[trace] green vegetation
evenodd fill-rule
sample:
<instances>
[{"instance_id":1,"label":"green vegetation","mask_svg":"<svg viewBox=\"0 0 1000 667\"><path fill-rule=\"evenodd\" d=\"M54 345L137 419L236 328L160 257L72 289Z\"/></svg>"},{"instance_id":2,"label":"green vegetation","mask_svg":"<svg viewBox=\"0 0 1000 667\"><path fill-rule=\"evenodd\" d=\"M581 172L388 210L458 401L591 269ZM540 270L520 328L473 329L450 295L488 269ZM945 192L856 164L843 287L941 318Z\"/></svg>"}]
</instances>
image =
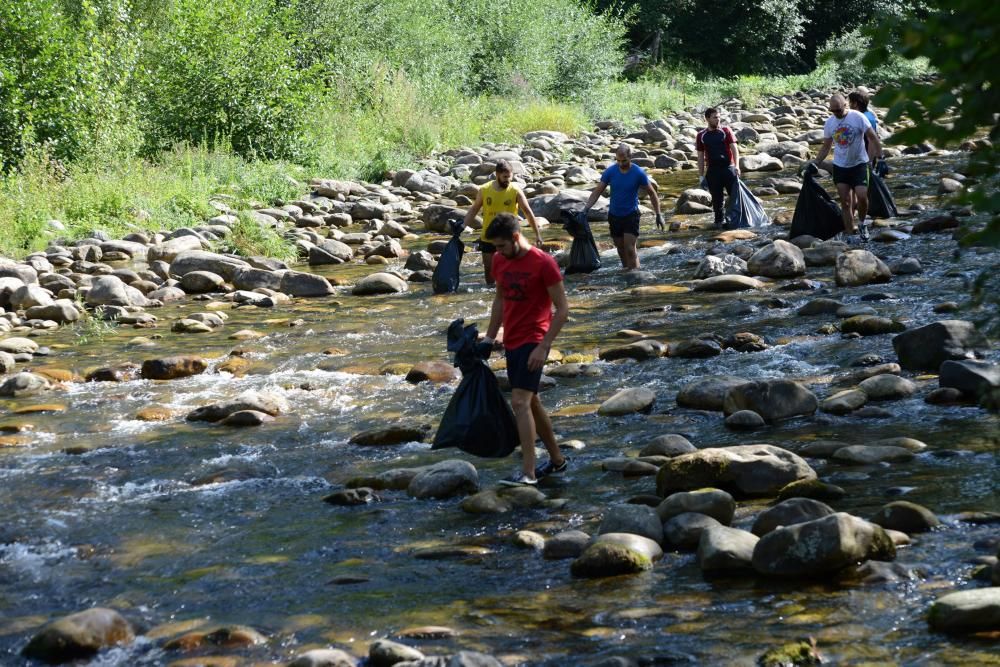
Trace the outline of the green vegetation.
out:
<instances>
[{"instance_id":1,"label":"green vegetation","mask_svg":"<svg viewBox=\"0 0 1000 667\"><path fill-rule=\"evenodd\" d=\"M890 57L874 66L860 58L870 43L861 31L831 41L832 35L898 13L910 0L854 1L834 18L820 0L758 3L751 12L723 12L729 36L721 43L696 29L708 6L690 1L635 0L603 9L577 0L432 0L418 5L390 0L373 5L365 0L169 0L11 0L0 5L0 230L0 254L24 255L57 236L78 236L98 227L113 234L190 226L215 213L209 199L218 194L234 209L299 196L310 176L377 179L434 151L457 146L512 141L533 128L580 132L596 117L630 121L737 97L752 105L765 96L858 81L870 83L922 73L923 62ZM656 26L664 28L665 64L630 68L623 79L628 37L640 39ZM275 240L243 230L241 246L280 250Z\"/></svg>"},{"instance_id":2,"label":"green vegetation","mask_svg":"<svg viewBox=\"0 0 1000 667\"><path fill-rule=\"evenodd\" d=\"M222 249L227 252L232 252L246 257L255 256L262 256L285 261L293 261L297 255L295 244L284 238L275 231L262 225L246 213L240 213L236 222L232 227L232 234L226 238Z\"/></svg>"}]
</instances>

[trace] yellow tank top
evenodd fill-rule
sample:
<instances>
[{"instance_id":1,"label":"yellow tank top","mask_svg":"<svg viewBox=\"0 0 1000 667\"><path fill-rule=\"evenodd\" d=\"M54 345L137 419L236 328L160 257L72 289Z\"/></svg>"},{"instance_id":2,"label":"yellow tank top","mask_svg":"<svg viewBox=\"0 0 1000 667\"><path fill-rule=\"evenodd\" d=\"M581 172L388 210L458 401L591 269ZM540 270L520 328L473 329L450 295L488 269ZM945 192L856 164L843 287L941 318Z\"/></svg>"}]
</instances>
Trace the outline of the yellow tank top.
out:
<instances>
[{"instance_id":1,"label":"yellow tank top","mask_svg":"<svg viewBox=\"0 0 1000 667\"><path fill-rule=\"evenodd\" d=\"M517 196L518 189L511 183L505 189L499 190L495 187L496 181L491 181L480 187L483 204L481 210L483 221L481 232L481 240L487 241L487 230L494 217L499 213L506 212L517 216L519 212Z\"/></svg>"}]
</instances>

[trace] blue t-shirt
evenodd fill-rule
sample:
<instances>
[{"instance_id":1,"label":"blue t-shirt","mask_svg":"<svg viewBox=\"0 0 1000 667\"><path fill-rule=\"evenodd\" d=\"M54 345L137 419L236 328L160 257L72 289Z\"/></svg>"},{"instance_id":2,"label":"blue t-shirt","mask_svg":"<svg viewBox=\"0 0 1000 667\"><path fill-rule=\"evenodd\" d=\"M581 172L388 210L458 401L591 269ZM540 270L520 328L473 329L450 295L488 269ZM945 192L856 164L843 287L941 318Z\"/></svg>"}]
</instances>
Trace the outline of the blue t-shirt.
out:
<instances>
[{"instance_id":1,"label":"blue t-shirt","mask_svg":"<svg viewBox=\"0 0 1000 667\"><path fill-rule=\"evenodd\" d=\"M649 178L642 168L633 163L627 172L623 173L617 164L608 167L601 176L601 181L611 187L609 214L620 217L628 215L639 209L638 190L649 183Z\"/></svg>"},{"instance_id":2,"label":"blue t-shirt","mask_svg":"<svg viewBox=\"0 0 1000 667\"><path fill-rule=\"evenodd\" d=\"M865 111L863 113L870 123L873 129L877 129L878 122L876 117L874 113L870 111Z\"/></svg>"}]
</instances>

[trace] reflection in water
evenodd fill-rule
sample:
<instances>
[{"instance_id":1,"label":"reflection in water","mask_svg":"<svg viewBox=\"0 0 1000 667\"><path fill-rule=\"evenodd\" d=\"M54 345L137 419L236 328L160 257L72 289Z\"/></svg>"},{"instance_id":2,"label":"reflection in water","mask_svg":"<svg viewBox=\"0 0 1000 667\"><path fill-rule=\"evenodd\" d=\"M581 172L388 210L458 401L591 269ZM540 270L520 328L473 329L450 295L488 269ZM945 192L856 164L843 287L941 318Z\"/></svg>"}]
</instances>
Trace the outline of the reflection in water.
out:
<instances>
[{"instance_id":1,"label":"reflection in water","mask_svg":"<svg viewBox=\"0 0 1000 667\"><path fill-rule=\"evenodd\" d=\"M485 325L493 293L483 288L477 254L465 256L462 292L435 297L424 284L396 297L354 298L346 287L331 299L302 300L270 310L232 308L219 333L173 334L169 322L210 306L196 300L158 310L156 330L121 328L81 348L67 327L44 338L54 351L45 364L83 374L99 366L179 353L199 354L212 362L207 374L170 382L68 383L51 397L1 402L0 426L21 426L22 446L0 448L0 605L0 653L7 665L43 620L93 605L114 606L154 630L149 636L172 636L201 622L249 624L276 639L249 652L258 660L287 658L298 645L338 643L361 656L369 640L417 625L446 625L459 631L457 638L416 641L429 654L464 647L531 659L533 664L566 665L613 655L688 657L702 664L751 664L754 656L778 642L812 634L833 661L975 663L981 649L927 633L922 613L939 592L967 583L975 542L990 537L990 527L959 523L949 516L964 510L997 510L997 423L978 409L931 406L916 398L885 404L892 418L868 420L822 416L747 435L725 430L717 414L677 409L672 398L684 383L707 374L763 378L790 376L814 383L819 393L863 351L894 359L889 335L850 341L815 331L833 317L796 317L795 311L811 294L772 291L722 295L663 288L627 291L613 258L597 273L567 281L572 314L555 347L590 361L628 328L668 343L699 335L751 331L778 345L754 354L725 353L709 360L665 358L639 363L603 364L601 376L561 380L545 397L560 438L585 441L564 481L542 487L548 497L567 500L565 507L496 516L467 516L454 501L414 501L401 492L381 491L382 502L362 507L332 507L319 499L352 477L441 460L425 443L363 449L347 443L352 433L390 423L437 422L455 386L409 385L398 373L420 359L446 360L444 330L456 316ZM900 551L899 562L924 572L921 578L871 586L849 581L820 585L753 580L705 581L689 554L669 554L647 574L596 581L572 580L567 561L543 561L537 553L512 546L513 532L527 527L547 535L572 527L594 532L605 507L654 490L653 478L630 479L601 469L602 459L634 453L653 437L680 431L699 447L766 441L793 450L812 440L836 439L856 443L905 434L930 446L911 463L850 469L816 461L819 476L849 491L834 507L866 517L899 493L944 515L946 526ZM918 256L926 272L877 288L889 297L873 304L881 314L915 325L935 320L934 303L965 300L964 275L980 266L974 254L953 258L954 242L936 235L878 248L892 257ZM182 419L193 408L252 389L278 392L292 404L292 412L253 430L232 430ZM705 232L645 235L670 244L641 250L642 265L661 286L685 287L710 242ZM659 398L652 415L605 418L593 408L619 389L638 385L652 387ZM900 209L930 194L943 165L903 160L891 179L918 186L898 193ZM156 642L145 640L100 658L100 665L154 665L169 661ZM517 462L476 459L483 485L492 485ZM214 371L237 348L250 365L241 378ZM455 557L431 560L413 557L427 546L464 547ZM661 178L661 191L673 196L695 177L683 172ZM9 410L54 400L67 405L64 411L14 415ZM325 274L349 281L369 268L324 266ZM763 504L741 505L735 524L747 528ZM838 289L837 297L854 304L873 288ZM139 410L163 407L167 421L139 421ZM795 206L790 196L768 199L769 213ZM267 335L240 343L227 336L249 328ZM808 277L832 283L830 269L811 269ZM550 227L546 240L569 240Z\"/></svg>"}]
</instances>

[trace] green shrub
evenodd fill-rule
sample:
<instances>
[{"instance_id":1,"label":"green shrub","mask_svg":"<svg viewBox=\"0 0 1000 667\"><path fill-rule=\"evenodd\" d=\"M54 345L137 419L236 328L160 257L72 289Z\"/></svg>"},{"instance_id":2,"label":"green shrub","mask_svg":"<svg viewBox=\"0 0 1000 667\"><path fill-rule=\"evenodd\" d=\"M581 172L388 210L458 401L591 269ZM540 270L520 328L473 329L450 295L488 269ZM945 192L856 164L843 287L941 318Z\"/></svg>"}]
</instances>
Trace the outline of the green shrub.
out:
<instances>
[{"instance_id":1,"label":"green shrub","mask_svg":"<svg viewBox=\"0 0 1000 667\"><path fill-rule=\"evenodd\" d=\"M140 97L148 152L154 153L180 141L214 145L225 136L239 155L271 158L293 158L298 156L298 140L304 112L317 87L314 70L299 67L296 57L297 35L291 10L243 0L177 0L171 4L164 28L145 33L148 40L136 86Z\"/></svg>"},{"instance_id":2,"label":"green shrub","mask_svg":"<svg viewBox=\"0 0 1000 667\"><path fill-rule=\"evenodd\" d=\"M294 261L298 255L294 243L280 236L276 231L267 228L251 216L244 214L240 214L237 221L232 227L231 235L222 244L224 250L244 256L264 256L284 261Z\"/></svg>"}]
</instances>

